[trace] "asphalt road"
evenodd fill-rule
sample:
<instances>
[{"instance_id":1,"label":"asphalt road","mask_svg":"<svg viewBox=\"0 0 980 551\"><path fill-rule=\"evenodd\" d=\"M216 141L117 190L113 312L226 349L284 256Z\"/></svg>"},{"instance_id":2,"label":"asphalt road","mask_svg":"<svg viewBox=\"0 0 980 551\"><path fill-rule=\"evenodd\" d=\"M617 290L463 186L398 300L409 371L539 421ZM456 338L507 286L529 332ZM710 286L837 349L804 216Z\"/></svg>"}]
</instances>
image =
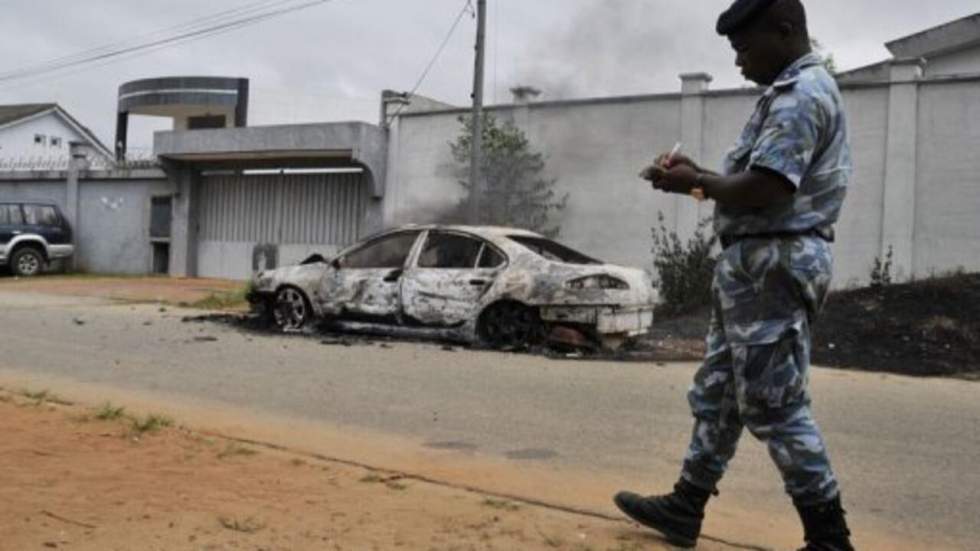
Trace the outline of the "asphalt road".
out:
<instances>
[{"instance_id":1,"label":"asphalt road","mask_svg":"<svg viewBox=\"0 0 980 551\"><path fill-rule=\"evenodd\" d=\"M182 397L300 421L394 436L421 447L458 453L461 462L476 456L494 459L521 472L571 473L566 484L595 487L627 481L643 492L663 490L673 481L692 425L684 394L695 365L563 361L531 356L443 349L437 345L405 343L384 344L323 345L318 338L256 335L215 323L182 323L188 312L147 305L119 305L103 301L0 291L0 379L52 378L120 389ZM829 444L859 543L865 532L864 548L975 549L980 534L980 472L975 465L980 452L980 383L900 377L816 369L811 379L815 413ZM716 532L744 524L726 539L763 546L787 545L798 539L795 517L764 448L746 433L713 512L732 523L707 526ZM582 491L581 508L611 512L606 496ZM772 527L792 526L777 537ZM385 458L355 457L369 464ZM529 490L531 499L548 499Z\"/></svg>"}]
</instances>

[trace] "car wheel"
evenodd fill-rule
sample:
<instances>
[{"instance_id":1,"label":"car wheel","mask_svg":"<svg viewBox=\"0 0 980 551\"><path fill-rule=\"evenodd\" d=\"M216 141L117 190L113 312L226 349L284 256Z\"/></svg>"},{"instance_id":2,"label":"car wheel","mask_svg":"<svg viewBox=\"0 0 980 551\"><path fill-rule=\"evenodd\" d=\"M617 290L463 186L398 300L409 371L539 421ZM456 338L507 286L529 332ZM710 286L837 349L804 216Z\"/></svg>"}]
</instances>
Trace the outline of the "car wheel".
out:
<instances>
[{"instance_id":1,"label":"car wheel","mask_svg":"<svg viewBox=\"0 0 980 551\"><path fill-rule=\"evenodd\" d=\"M277 327L284 331L296 331L307 325L313 317L312 309L308 299L302 291L294 287L284 287L277 292L273 307L273 318Z\"/></svg>"},{"instance_id":2,"label":"car wheel","mask_svg":"<svg viewBox=\"0 0 980 551\"><path fill-rule=\"evenodd\" d=\"M490 306L481 314L478 325L478 334L482 342L486 345L498 349L509 350L526 348L537 343L541 340L543 326L537 311L531 307L515 302L500 302Z\"/></svg>"},{"instance_id":3,"label":"car wheel","mask_svg":"<svg viewBox=\"0 0 980 551\"><path fill-rule=\"evenodd\" d=\"M44 259L41 253L37 250L33 248L23 248L16 251L11 258L11 268L15 276L28 277L38 275L41 271L44 265Z\"/></svg>"}]
</instances>

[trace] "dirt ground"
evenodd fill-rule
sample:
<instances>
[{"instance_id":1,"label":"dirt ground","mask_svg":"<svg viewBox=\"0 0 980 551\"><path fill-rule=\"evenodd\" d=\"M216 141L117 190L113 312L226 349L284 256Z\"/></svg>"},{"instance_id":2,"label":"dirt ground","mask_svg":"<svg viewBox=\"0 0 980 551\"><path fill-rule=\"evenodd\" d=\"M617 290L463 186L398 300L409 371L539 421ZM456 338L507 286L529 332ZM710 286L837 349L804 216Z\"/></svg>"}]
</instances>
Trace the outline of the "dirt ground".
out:
<instances>
[{"instance_id":1,"label":"dirt ground","mask_svg":"<svg viewBox=\"0 0 980 551\"><path fill-rule=\"evenodd\" d=\"M866 288L843 291L831 294L814 330L812 361L816 365L868 371L877 371L916 376L948 376L975 379L980 377L980 274L963 274L874 289ZM693 314L657 320L647 344L663 352L672 351L681 359L697 361L704 352L704 336L711 312L707 308Z\"/></svg>"},{"instance_id":2,"label":"dirt ground","mask_svg":"<svg viewBox=\"0 0 980 551\"><path fill-rule=\"evenodd\" d=\"M0 389L0 470L3 482L0 486L0 548L5 551L37 549L108 550L332 550L415 549L452 550L515 549L623 551L639 549L667 549L655 539L625 523L569 513L318 458L220 438L168 424L169 420L140 416L132 417L106 406L86 408L48 394Z\"/></svg>"},{"instance_id":3,"label":"dirt ground","mask_svg":"<svg viewBox=\"0 0 980 551\"><path fill-rule=\"evenodd\" d=\"M172 278L160 276L133 277L129 276L65 275L48 275L30 278L19 278L3 273L0 278L3 290L74 296L83 296L135 302L154 302L178 305L193 305L217 296L229 295L244 288L244 282L216 279L188 278Z\"/></svg>"}]
</instances>

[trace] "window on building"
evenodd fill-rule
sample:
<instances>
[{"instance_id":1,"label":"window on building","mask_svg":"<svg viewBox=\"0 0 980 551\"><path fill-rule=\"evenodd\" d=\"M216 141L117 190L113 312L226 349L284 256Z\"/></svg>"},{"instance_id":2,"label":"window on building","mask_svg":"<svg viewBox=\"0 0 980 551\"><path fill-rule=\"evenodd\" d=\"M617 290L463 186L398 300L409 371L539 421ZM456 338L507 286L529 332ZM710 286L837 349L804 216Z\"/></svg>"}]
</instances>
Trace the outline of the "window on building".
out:
<instances>
[{"instance_id":1,"label":"window on building","mask_svg":"<svg viewBox=\"0 0 980 551\"><path fill-rule=\"evenodd\" d=\"M385 268L402 268L418 236L418 231L400 233L383 237L369 243L363 247L345 256L342 260L342 267L354 269Z\"/></svg>"},{"instance_id":2,"label":"window on building","mask_svg":"<svg viewBox=\"0 0 980 551\"><path fill-rule=\"evenodd\" d=\"M60 221L58 215L54 207L45 205L29 205L24 205L24 212L26 223L29 225L54 226L60 226Z\"/></svg>"},{"instance_id":3,"label":"window on building","mask_svg":"<svg viewBox=\"0 0 980 551\"><path fill-rule=\"evenodd\" d=\"M23 225L23 215L19 204L0 204L0 224L17 225Z\"/></svg>"},{"instance_id":4,"label":"window on building","mask_svg":"<svg viewBox=\"0 0 980 551\"><path fill-rule=\"evenodd\" d=\"M172 199L170 196L162 197L153 197L151 200L151 215L150 238L171 238L172 208Z\"/></svg>"},{"instance_id":5,"label":"window on building","mask_svg":"<svg viewBox=\"0 0 980 551\"><path fill-rule=\"evenodd\" d=\"M483 243L479 240L462 235L437 232L430 232L418 261L418 267L423 268L462 269L473 269L476 265Z\"/></svg>"},{"instance_id":6,"label":"window on building","mask_svg":"<svg viewBox=\"0 0 980 551\"><path fill-rule=\"evenodd\" d=\"M42 146L46 144L46 136L42 134L35 134L34 137L34 144L37 145L42 145Z\"/></svg>"},{"instance_id":7,"label":"window on building","mask_svg":"<svg viewBox=\"0 0 980 551\"><path fill-rule=\"evenodd\" d=\"M59 148L62 146L62 139L61 137L57 137L51 136L49 142L50 147Z\"/></svg>"}]
</instances>

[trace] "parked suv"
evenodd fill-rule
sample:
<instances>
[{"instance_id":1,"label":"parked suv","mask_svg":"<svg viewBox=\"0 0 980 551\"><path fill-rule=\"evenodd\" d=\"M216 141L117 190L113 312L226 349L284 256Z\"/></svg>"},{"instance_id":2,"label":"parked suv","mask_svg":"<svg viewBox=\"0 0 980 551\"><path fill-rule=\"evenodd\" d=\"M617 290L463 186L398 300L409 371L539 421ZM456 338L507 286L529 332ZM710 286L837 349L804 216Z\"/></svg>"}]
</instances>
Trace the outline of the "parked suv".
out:
<instances>
[{"instance_id":1,"label":"parked suv","mask_svg":"<svg viewBox=\"0 0 980 551\"><path fill-rule=\"evenodd\" d=\"M42 202L14 202L2 201L0 205L0 266L7 265L16 276L33 276L39 274L49 261L69 257L74 253L71 228L56 205Z\"/></svg>"}]
</instances>

